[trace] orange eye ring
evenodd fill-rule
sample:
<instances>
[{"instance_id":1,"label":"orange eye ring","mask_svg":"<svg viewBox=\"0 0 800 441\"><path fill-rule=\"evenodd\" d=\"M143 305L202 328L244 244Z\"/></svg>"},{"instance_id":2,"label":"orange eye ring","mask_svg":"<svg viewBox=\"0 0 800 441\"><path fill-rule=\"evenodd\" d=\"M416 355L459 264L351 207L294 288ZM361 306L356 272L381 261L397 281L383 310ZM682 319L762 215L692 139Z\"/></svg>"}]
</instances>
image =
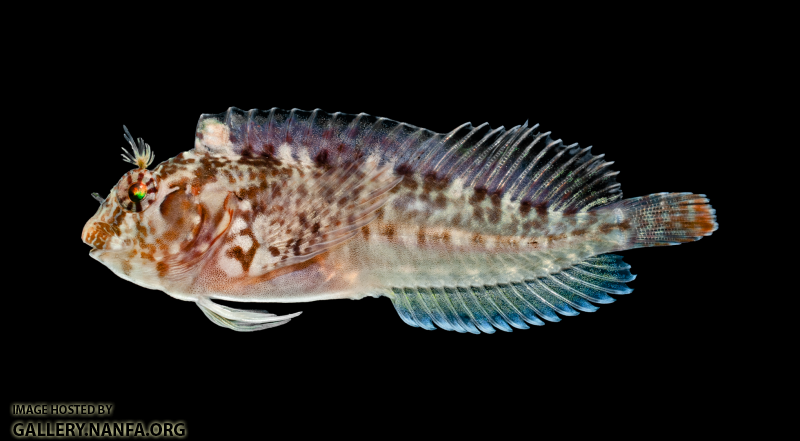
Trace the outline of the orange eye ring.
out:
<instances>
[{"instance_id":1,"label":"orange eye ring","mask_svg":"<svg viewBox=\"0 0 800 441\"><path fill-rule=\"evenodd\" d=\"M123 209L132 212L143 212L155 199L157 191L157 186L155 180L152 175L148 170L136 169L125 174L117 185L117 199Z\"/></svg>"}]
</instances>

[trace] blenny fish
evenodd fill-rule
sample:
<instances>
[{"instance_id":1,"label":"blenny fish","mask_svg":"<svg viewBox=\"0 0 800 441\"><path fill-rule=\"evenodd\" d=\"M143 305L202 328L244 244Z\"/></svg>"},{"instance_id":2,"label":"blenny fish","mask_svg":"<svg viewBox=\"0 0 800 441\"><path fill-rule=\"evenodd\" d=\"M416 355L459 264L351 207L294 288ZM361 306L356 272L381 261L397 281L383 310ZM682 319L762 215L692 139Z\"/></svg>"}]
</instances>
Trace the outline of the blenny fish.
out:
<instances>
[{"instance_id":1,"label":"blenny fish","mask_svg":"<svg viewBox=\"0 0 800 441\"><path fill-rule=\"evenodd\" d=\"M82 240L93 248L89 254L122 278L146 288L161 290L180 300L194 301L215 324L238 331L253 331L285 324L300 313L278 316L265 311L234 308L217 303L213 299L241 302L294 302L386 296L391 299L401 319L411 326L473 333L517 330L598 309L596 305L615 301L609 294L626 294L634 277L615 251L692 242L717 230L716 215L703 194L659 193L625 200L608 161L575 144L567 145L526 124L509 129L464 124L445 134L370 115L280 109L244 111L233 107L220 114L202 114L196 129L194 148L147 170L154 158L149 145L123 131L132 151L122 157L137 167L124 175L105 199L93 194L102 204L83 229Z\"/></svg>"}]
</instances>

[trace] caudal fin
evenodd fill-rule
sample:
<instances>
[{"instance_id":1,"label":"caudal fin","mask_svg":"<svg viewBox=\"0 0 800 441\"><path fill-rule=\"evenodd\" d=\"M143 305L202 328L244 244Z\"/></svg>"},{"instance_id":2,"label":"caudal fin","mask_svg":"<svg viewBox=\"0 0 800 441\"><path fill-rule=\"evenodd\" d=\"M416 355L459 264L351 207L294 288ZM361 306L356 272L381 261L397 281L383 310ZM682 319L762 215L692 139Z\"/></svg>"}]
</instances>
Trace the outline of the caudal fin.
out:
<instances>
[{"instance_id":1,"label":"caudal fin","mask_svg":"<svg viewBox=\"0 0 800 441\"><path fill-rule=\"evenodd\" d=\"M702 194L680 193L659 193L641 197L628 199L616 203L617 207L623 210L623 222L629 222L629 248L633 248L672 245L699 240L704 236L710 236L718 227L714 209L708 204L709 200Z\"/></svg>"}]
</instances>

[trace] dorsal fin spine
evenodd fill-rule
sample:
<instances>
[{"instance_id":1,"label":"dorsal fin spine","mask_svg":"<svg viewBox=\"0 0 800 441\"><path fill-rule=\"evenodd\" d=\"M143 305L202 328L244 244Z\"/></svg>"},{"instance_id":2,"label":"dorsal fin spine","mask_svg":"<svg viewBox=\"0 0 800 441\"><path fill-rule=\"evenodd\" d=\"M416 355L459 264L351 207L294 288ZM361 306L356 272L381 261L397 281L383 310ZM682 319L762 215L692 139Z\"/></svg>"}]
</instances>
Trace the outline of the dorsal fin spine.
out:
<instances>
[{"instance_id":1,"label":"dorsal fin spine","mask_svg":"<svg viewBox=\"0 0 800 441\"><path fill-rule=\"evenodd\" d=\"M504 180L509 180L516 173L520 174L513 179L512 186L507 190L506 195L512 195L508 198L511 200L515 200L513 197L514 189L518 186L525 176L530 170L528 167L520 172L519 167L522 161L526 158L533 147L538 144L538 142L551 132L537 134L524 149L524 150L517 158L513 164L509 167L508 172ZM531 128L531 131L538 127L538 124ZM504 181L503 185L505 185Z\"/></svg>"},{"instance_id":2,"label":"dorsal fin spine","mask_svg":"<svg viewBox=\"0 0 800 441\"><path fill-rule=\"evenodd\" d=\"M589 153L576 145L564 146L560 141L551 141L549 132L537 134L538 125L528 128L528 123L506 130L502 127L492 130L486 123L474 128L470 123L463 124L445 135L403 123L362 113L357 115L338 113L329 114L319 109L313 111L272 109L243 111L232 106L223 114L204 114L198 124L197 148L202 152L240 154L257 156L274 154L287 142L290 147L288 153L295 159L312 160L331 166L338 166L364 155L377 156L381 165L389 163L403 175L416 174L423 179L433 178L444 183L458 178L463 186L482 190L512 202L545 203L550 211L565 210L574 211L596 207L618 198L618 187L611 186L611 181L595 180L605 170ZM213 124L205 124L206 119L213 119L228 126L226 131ZM541 139L546 139L546 145L538 149ZM578 183L592 187L584 190ZM230 135L227 141L221 134Z\"/></svg>"},{"instance_id":3,"label":"dorsal fin spine","mask_svg":"<svg viewBox=\"0 0 800 441\"><path fill-rule=\"evenodd\" d=\"M553 210L564 211L569 204L576 190L579 191L581 187L591 176L591 170L599 164L603 164L601 160L604 158L604 153L596 156L592 156L572 172L577 178L565 181L564 188L558 192L559 200L554 203L552 207Z\"/></svg>"},{"instance_id":4,"label":"dorsal fin spine","mask_svg":"<svg viewBox=\"0 0 800 441\"><path fill-rule=\"evenodd\" d=\"M444 148L450 143L458 144L456 136L461 132L466 132L460 137L462 138L472 132L473 130L470 123L465 123L455 129L446 135L442 139L438 141L441 144L436 148L429 148L420 159L418 162L418 170L426 170L435 171L435 167L431 164L440 162L438 158L448 154L450 150Z\"/></svg>"},{"instance_id":5,"label":"dorsal fin spine","mask_svg":"<svg viewBox=\"0 0 800 441\"><path fill-rule=\"evenodd\" d=\"M503 156L499 160L491 176L487 180L487 191L494 194L498 189L502 190L505 184L515 171L514 165L505 167L512 157L514 153L522 143L527 141L532 133L538 126L538 124L524 130L511 146L507 149ZM527 127L527 122L522 127ZM518 163L518 160L513 163Z\"/></svg>"},{"instance_id":6,"label":"dorsal fin spine","mask_svg":"<svg viewBox=\"0 0 800 441\"><path fill-rule=\"evenodd\" d=\"M452 165L448 168L442 169L446 163L445 161L449 159L452 155L457 153L466 142L478 133L485 129L484 128L488 127L488 123L483 123L477 127L473 128L463 137L457 140L447 151L431 169L439 175L446 176L451 168L452 170Z\"/></svg>"},{"instance_id":7,"label":"dorsal fin spine","mask_svg":"<svg viewBox=\"0 0 800 441\"><path fill-rule=\"evenodd\" d=\"M548 176L548 172L551 172L552 168L557 162L569 149L563 148L552 157L545 166L541 167L537 174L530 181L527 185L527 189L523 191L521 199L530 201L531 203L535 204L540 194L546 189L545 185L542 185L542 180ZM553 142L557 149L562 143L560 139Z\"/></svg>"},{"instance_id":8,"label":"dorsal fin spine","mask_svg":"<svg viewBox=\"0 0 800 441\"><path fill-rule=\"evenodd\" d=\"M509 138L505 144L497 150L484 167L482 182L482 187L489 192L496 187L492 185L495 180L500 179L504 176L507 170L504 166L508 161L514 150L527 135L530 132L526 122L519 128L513 137Z\"/></svg>"},{"instance_id":9,"label":"dorsal fin spine","mask_svg":"<svg viewBox=\"0 0 800 441\"><path fill-rule=\"evenodd\" d=\"M585 206L581 210L582 213L590 210L593 208L608 205L622 198L621 192L615 191L622 185L619 183L613 183L595 193L592 197L591 202L587 202ZM615 172L607 175L610 177L616 176L619 172Z\"/></svg>"},{"instance_id":10,"label":"dorsal fin spine","mask_svg":"<svg viewBox=\"0 0 800 441\"><path fill-rule=\"evenodd\" d=\"M561 198L564 192L574 180L573 176L580 176L579 171L586 167L591 160L591 157L585 160L583 164L579 165L575 170L568 170L576 162L584 160L587 155L591 156L589 152L593 146L589 146L581 150L562 166L562 169L568 171L567 175L563 176L561 182L551 188L543 197L541 198L551 200L551 209L556 210L562 201Z\"/></svg>"},{"instance_id":11,"label":"dorsal fin spine","mask_svg":"<svg viewBox=\"0 0 800 441\"><path fill-rule=\"evenodd\" d=\"M538 163L538 162L546 153L548 149L547 144L531 161L516 179L514 185L509 190L510 200L514 201L519 199L519 196L523 187L519 187L524 184L525 178L534 168ZM540 140L544 137L546 144L549 140L549 134L552 132L547 132L539 135L533 144L529 148L529 149ZM527 149L525 154L527 157Z\"/></svg>"},{"instance_id":12,"label":"dorsal fin spine","mask_svg":"<svg viewBox=\"0 0 800 441\"><path fill-rule=\"evenodd\" d=\"M547 200L552 208L558 201L559 193L570 180L571 170L575 163L583 159L591 146L581 150L566 161L554 172L548 181L543 184L543 190L536 198L534 205ZM573 148L578 148L577 143L567 147L566 152Z\"/></svg>"},{"instance_id":13,"label":"dorsal fin spine","mask_svg":"<svg viewBox=\"0 0 800 441\"><path fill-rule=\"evenodd\" d=\"M382 123L383 118L377 118L376 120L362 136L361 145L371 145L373 135L379 131L376 130ZM365 114L363 115L370 116Z\"/></svg>"},{"instance_id":14,"label":"dorsal fin spine","mask_svg":"<svg viewBox=\"0 0 800 441\"><path fill-rule=\"evenodd\" d=\"M314 109L311 114L306 125L305 130L303 134L303 140L309 139L313 133L313 129L318 113L319 109Z\"/></svg>"},{"instance_id":15,"label":"dorsal fin spine","mask_svg":"<svg viewBox=\"0 0 800 441\"><path fill-rule=\"evenodd\" d=\"M601 160L605 155L600 155L595 157L590 161L591 165L586 170L573 184L569 190L570 194L569 198L563 205L558 208L561 211L576 211L582 206L577 204L581 199L584 193L591 191L591 183L599 181L596 176L609 166L609 163Z\"/></svg>"},{"instance_id":16,"label":"dorsal fin spine","mask_svg":"<svg viewBox=\"0 0 800 441\"><path fill-rule=\"evenodd\" d=\"M591 176L596 178L581 187L579 191L575 193L570 202L568 202L564 208L565 211L584 211L585 201L591 199L593 196L591 191L594 185L598 184L607 179L616 175L619 172L609 171L597 177L598 172L609 167L614 162L606 162L600 164Z\"/></svg>"},{"instance_id":17,"label":"dorsal fin spine","mask_svg":"<svg viewBox=\"0 0 800 441\"><path fill-rule=\"evenodd\" d=\"M460 178L463 173L471 166L470 160L478 155L478 152L485 147L483 146L487 143L491 144L495 142L497 137L502 132L503 128L502 126L495 129L488 130L480 140L467 152L461 153L459 158L447 169L442 173L446 176L450 176L454 179ZM483 129L484 125L478 127ZM476 160L473 164L478 162Z\"/></svg>"},{"instance_id":18,"label":"dorsal fin spine","mask_svg":"<svg viewBox=\"0 0 800 441\"><path fill-rule=\"evenodd\" d=\"M517 145L519 140L524 136L527 131L527 121L526 123L513 129L513 135L508 137L501 147L500 145L493 154L487 161L480 173L479 176L486 176L482 178L484 188L488 188L493 176L501 170L505 161L512 152L514 145Z\"/></svg>"},{"instance_id":19,"label":"dorsal fin spine","mask_svg":"<svg viewBox=\"0 0 800 441\"><path fill-rule=\"evenodd\" d=\"M491 156L498 146L504 143L507 138L513 134L514 129L512 129L503 133L497 133L498 136L494 139L492 143L481 150L477 151L473 148L473 152L477 154L465 170L463 170L464 175L464 183L465 187L471 187L476 177L480 175L481 171L485 168L487 162L487 158ZM502 126L498 129L504 129Z\"/></svg>"},{"instance_id":20,"label":"dorsal fin spine","mask_svg":"<svg viewBox=\"0 0 800 441\"><path fill-rule=\"evenodd\" d=\"M510 146L514 144L517 139L525 132L526 126L516 126L508 131L506 135L502 137L502 141L494 146L493 150L484 162L483 165L475 175L473 181L474 185L484 189L488 189L489 179L492 174L496 173L499 168L499 163L502 159L510 150Z\"/></svg>"},{"instance_id":21,"label":"dorsal fin spine","mask_svg":"<svg viewBox=\"0 0 800 441\"><path fill-rule=\"evenodd\" d=\"M601 189L590 192L585 196L575 208L578 208L580 212L585 212L596 206L600 206L612 202L622 196L619 192L613 200L602 201L600 196L612 190L620 187L620 183L610 183L610 184ZM590 183L590 186L600 185L619 174L619 171L609 171Z\"/></svg>"}]
</instances>

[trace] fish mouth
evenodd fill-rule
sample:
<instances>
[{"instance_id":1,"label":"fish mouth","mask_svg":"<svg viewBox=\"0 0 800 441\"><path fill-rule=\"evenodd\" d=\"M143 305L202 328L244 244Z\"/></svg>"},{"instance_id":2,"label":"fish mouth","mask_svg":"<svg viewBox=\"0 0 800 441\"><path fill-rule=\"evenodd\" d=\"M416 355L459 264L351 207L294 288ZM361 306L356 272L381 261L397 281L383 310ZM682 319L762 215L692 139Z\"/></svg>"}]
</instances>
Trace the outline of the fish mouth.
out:
<instances>
[{"instance_id":1,"label":"fish mouth","mask_svg":"<svg viewBox=\"0 0 800 441\"><path fill-rule=\"evenodd\" d=\"M82 231L81 238L82 242L91 247L94 251L97 248L93 244L93 239L90 238L93 237L93 226L94 222L89 221L91 222L87 222Z\"/></svg>"},{"instance_id":2,"label":"fish mouth","mask_svg":"<svg viewBox=\"0 0 800 441\"><path fill-rule=\"evenodd\" d=\"M115 243L119 242L119 229L112 226L105 222L97 221L89 221L84 227L81 236L82 241L93 248L93 250L101 250L107 248L116 248Z\"/></svg>"}]
</instances>

